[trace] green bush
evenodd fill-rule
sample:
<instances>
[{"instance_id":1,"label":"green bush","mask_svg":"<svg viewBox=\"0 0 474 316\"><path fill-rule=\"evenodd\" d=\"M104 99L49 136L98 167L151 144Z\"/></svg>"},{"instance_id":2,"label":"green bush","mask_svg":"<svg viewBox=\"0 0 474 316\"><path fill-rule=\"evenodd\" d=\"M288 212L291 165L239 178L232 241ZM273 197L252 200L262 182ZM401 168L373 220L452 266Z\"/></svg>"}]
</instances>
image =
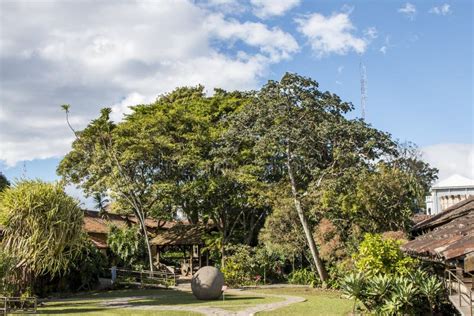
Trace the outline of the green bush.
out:
<instances>
[{"instance_id":1,"label":"green bush","mask_svg":"<svg viewBox=\"0 0 474 316\"><path fill-rule=\"evenodd\" d=\"M359 246L359 250L353 257L357 270L371 276L374 276L379 274L402 275L406 275L415 270L419 264L419 261L410 257L405 255L400 249L401 241L388 238L384 238L378 234L365 234L364 239Z\"/></svg>"},{"instance_id":2,"label":"green bush","mask_svg":"<svg viewBox=\"0 0 474 316\"><path fill-rule=\"evenodd\" d=\"M367 312L379 315L420 315L431 314L435 311L439 311L444 299L442 282L434 276L429 276L426 272L420 271L408 273L407 275L381 274L375 276L371 276L360 273L353 273L345 277L341 284L341 288L344 294L350 299L354 299L354 313L357 302L361 303L363 309Z\"/></svg>"},{"instance_id":3,"label":"green bush","mask_svg":"<svg viewBox=\"0 0 474 316\"><path fill-rule=\"evenodd\" d=\"M107 243L112 253L117 261L117 265L126 268L130 268L140 270L144 268L146 259L146 251L145 241L140 232L138 225L127 228L121 228L111 225L109 228L109 233L107 239Z\"/></svg>"},{"instance_id":4,"label":"green bush","mask_svg":"<svg viewBox=\"0 0 474 316\"><path fill-rule=\"evenodd\" d=\"M226 252L230 254L225 259L225 264L221 271L224 274L225 282L228 286L233 287L255 284L255 275L256 277L255 269L257 265L254 254L254 250L250 246L244 245L228 245L226 248Z\"/></svg>"},{"instance_id":5,"label":"green bush","mask_svg":"<svg viewBox=\"0 0 474 316\"><path fill-rule=\"evenodd\" d=\"M247 245L226 245L226 254L225 265L222 269L225 279L225 281L228 286L235 287L247 285L256 285L268 281L269 277L274 280L278 278L279 273L282 262L279 256L273 253L268 252L266 248L262 247L251 247Z\"/></svg>"},{"instance_id":6,"label":"green bush","mask_svg":"<svg viewBox=\"0 0 474 316\"><path fill-rule=\"evenodd\" d=\"M17 259L17 263L11 272L13 283L16 287L14 295L20 295L31 292L38 280L45 276L54 277L64 275L67 271L72 261L81 253L85 234L82 229L83 223L83 212L79 207L77 201L66 194L61 184L57 183L48 183L37 180L23 180L0 192L0 215L4 219L5 229L1 247L11 257Z\"/></svg>"},{"instance_id":7,"label":"green bush","mask_svg":"<svg viewBox=\"0 0 474 316\"><path fill-rule=\"evenodd\" d=\"M305 269L299 269L291 272L288 276L288 283L292 284L309 285L313 286L313 287L320 284L321 283L315 272Z\"/></svg>"},{"instance_id":8,"label":"green bush","mask_svg":"<svg viewBox=\"0 0 474 316\"><path fill-rule=\"evenodd\" d=\"M0 249L0 294L5 296L13 294L15 288L11 281L13 269L17 262L17 260L13 257L7 253Z\"/></svg>"}]
</instances>

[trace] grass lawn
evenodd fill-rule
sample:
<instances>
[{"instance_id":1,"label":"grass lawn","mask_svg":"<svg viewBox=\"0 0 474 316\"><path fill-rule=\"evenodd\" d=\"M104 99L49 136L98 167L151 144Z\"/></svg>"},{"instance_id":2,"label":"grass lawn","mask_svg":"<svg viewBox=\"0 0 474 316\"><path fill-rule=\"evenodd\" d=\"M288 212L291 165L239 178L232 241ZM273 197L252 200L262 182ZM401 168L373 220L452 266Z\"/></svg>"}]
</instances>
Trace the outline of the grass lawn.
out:
<instances>
[{"instance_id":1,"label":"grass lawn","mask_svg":"<svg viewBox=\"0 0 474 316\"><path fill-rule=\"evenodd\" d=\"M44 306L38 309L40 314L60 315L75 314L98 315L169 315L171 316L198 315L202 314L185 311L161 311L150 309L154 306L172 305L175 306L194 307L205 306L221 308L231 311L243 310L254 305L281 301L281 298L265 297L243 291L237 295L231 294L225 294L225 301L220 300L216 301L202 301L198 300L190 293L164 289L157 289L153 290L120 290L104 292L100 292L77 296L68 299L56 300L46 302ZM135 307L132 309L125 307Z\"/></svg>"},{"instance_id":2,"label":"grass lawn","mask_svg":"<svg viewBox=\"0 0 474 316\"><path fill-rule=\"evenodd\" d=\"M304 297L307 301L290 305L273 311L263 312L258 313L258 315L277 315L275 316L284 315L292 315L296 316L311 315L348 315L352 310L353 301L340 298L340 293L308 288L276 288L274 289L267 289L255 290L256 293L263 293L285 295L292 295L302 297Z\"/></svg>"}]
</instances>

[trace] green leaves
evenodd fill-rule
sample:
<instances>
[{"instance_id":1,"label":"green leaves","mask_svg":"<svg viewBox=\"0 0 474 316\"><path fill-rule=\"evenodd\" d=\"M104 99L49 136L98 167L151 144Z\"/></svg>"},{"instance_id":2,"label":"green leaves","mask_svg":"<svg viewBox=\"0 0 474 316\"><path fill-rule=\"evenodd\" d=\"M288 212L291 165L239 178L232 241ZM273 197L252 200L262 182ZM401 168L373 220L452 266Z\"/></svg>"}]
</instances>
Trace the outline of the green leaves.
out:
<instances>
[{"instance_id":1,"label":"green leaves","mask_svg":"<svg viewBox=\"0 0 474 316\"><path fill-rule=\"evenodd\" d=\"M359 246L358 252L353 255L357 269L371 276L375 276L381 274L406 275L413 271L417 267L418 261L403 254L399 247L402 242L388 238L384 239L381 235L375 234L365 234L364 239Z\"/></svg>"},{"instance_id":2,"label":"green leaves","mask_svg":"<svg viewBox=\"0 0 474 316\"><path fill-rule=\"evenodd\" d=\"M145 256L145 247L143 237L141 234L138 226L120 228L113 225L109 227L109 232L107 236L107 244L114 255L120 260L121 260L125 267L130 267L136 269L144 267L138 266Z\"/></svg>"},{"instance_id":3,"label":"green leaves","mask_svg":"<svg viewBox=\"0 0 474 316\"><path fill-rule=\"evenodd\" d=\"M361 303L368 312L380 315L423 315L427 313L427 302L431 312L440 303L435 300L440 294L442 290L442 283L434 276L429 276L424 272L414 272L413 274L402 276L398 275L382 274L374 276L370 276L360 273L352 273L344 278L340 288L347 297Z\"/></svg>"},{"instance_id":4,"label":"green leaves","mask_svg":"<svg viewBox=\"0 0 474 316\"><path fill-rule=\"evenodd\" d=\"M71 261L81 252L85 236L82 230L83 220L83 212L78 206L78 202L67 195L60 184L51 184L36 180L22 180L0 194L0 214L5 214L5 234L1 244L5 251L19 261L16 268L21 271L20 276L17 281L23 289L31 283L37 277L43 275L57 276L65 273Z\"/></svg>"}]
</instances>

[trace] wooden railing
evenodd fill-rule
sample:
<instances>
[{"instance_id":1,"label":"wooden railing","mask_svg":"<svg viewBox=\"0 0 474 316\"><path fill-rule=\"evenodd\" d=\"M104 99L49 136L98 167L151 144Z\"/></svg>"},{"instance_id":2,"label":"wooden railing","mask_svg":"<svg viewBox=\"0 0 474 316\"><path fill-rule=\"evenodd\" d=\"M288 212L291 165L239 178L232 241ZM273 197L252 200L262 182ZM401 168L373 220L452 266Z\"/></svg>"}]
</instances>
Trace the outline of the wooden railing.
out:
<instances>
[{"instance_id":1,"label":"wooden railing","mask_svg":"<svg viewBox=\"0 0 474 316\"><path fill-rule=\"evenodd\" d=\"M26 314L32 314L37 312L37 299L34 297L8 297L0 296L0 315L4 315L17 313Z\"/></svg>"},{"instance_id":2,"label":"wooden railing","mask_svg":"<svg viewBox=\"0 0 474 316\"><path fill-rule=\"evenodd\" d=\"M124 284L125 283L131 283L138 284L142 286L155 286L157 285L172 286L176 285L176 275L174 272L166 271L151 271L147 270L137 271L122 269L116 269L116 276L117 278L115 282Z\"/></svg>"},{"instance_id":3,"label":"wooden railing","mask_svg":"<svg viewBox=\"0 0 474 316\"><path fill-rule=\"evenodd\" d=\"M445 269L445 278L450 296L453 295L453 288L456 292L458 297L458 306L461 307L463 306L463 302L468 304L466 305L469 309L469 315L472 316L473 314L473 297L474 275L466 272L462 273L468 275L469 278L471 278L471 283L470 288L464 281L464 277L457 274L460 270L452 269Z\"/></svg>"}]
</instances>

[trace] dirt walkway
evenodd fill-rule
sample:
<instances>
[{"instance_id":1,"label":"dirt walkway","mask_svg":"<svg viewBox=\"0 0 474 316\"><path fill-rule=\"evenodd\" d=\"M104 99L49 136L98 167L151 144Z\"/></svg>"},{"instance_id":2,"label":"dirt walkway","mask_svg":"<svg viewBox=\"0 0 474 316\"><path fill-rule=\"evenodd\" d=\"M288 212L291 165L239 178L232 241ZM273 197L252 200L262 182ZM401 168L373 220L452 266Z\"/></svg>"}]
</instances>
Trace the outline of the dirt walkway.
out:
<instances>
[{"instance_id":1,"label":"dirt walkway","mask_svg":"<svg viewBox=\"0 0 474 316\"><path fill-rule=\"evenodd\" d=\"M182 305L140 306L133 306L128 302L134 299L133 297L121 298L109 300L105 303L103 305L108 307L115 308L149 310L157 310L164 311L168 310L179 311L189 311L211 316L247 316L255 314L262 311L270 311L296 303L304 302L306 300L301 297L285 295L279 295L259 293L255 293L250 291L245 291L246 294L253 294L262 296L283 298L285 300L279 302L260 304L250 307L240 311L229 311L221 308L206 306L196 306L194 307ZM242 292L238 290L229 290L225 293L237 295ZM236 307L236 304L231 306Z\"/></svg>"}]
</instances>

